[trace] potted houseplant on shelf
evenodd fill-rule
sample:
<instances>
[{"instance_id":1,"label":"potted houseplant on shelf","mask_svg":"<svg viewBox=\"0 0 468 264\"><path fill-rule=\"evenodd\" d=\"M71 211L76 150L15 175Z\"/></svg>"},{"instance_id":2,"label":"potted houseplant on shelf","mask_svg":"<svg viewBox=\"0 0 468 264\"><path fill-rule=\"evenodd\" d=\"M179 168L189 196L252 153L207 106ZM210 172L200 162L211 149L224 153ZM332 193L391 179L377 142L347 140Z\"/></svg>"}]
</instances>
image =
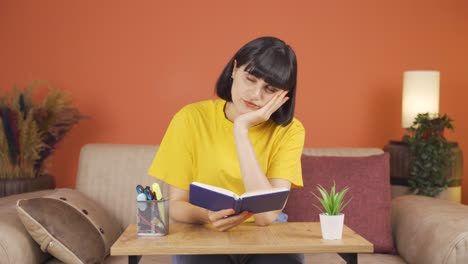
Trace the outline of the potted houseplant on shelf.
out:
<instances>
[{"instance_id":1,"label":"potted houseplant on shelf","mask_svg":"<svg viewBox=\"0 0 468 264\"><path fill-rule=\"evenodd\" d=\"M343 188L341 191L337 191L335 182L334 181L329 192L322 186L318 184L317 188L320 194L320 197L312 192L312 193L319 201L322 207L322 208L314 204L314 206L320 210L321 214L319 215L320 219L321 230L323 239L333 240L334 239L342 239L342 234L344 222L344 215L342 211L347 205L350 201L350 199L345 202L345 196L349 189L348 187Z\"/></svg>"},{"instance_id":2,"label":"potted houseplant on shelf","mask_svg":"<svg viewBox=\"0 0 468 264\"><path fill-rule=\"evenodd\" d=\"M408 143L410 154L410 175L408 182L410 189L413 193L432 197L436 196L450 185L452 179L447 176L448 168L455 157L452 150L455 144L447 141L444 135L444 130L447 129L453 130L452 120L445 114L440 117L433 117L428 113L422 113L417 115L411 127L407 129L411 134L404 137L404 141Z\"/></svg>"},{"instance_id":3,"label":"potted houseplant on shelf","mask_svg":"<svg viewBox=\"0 0 468 264\"><path fill-rule=\"evenodd\" d=\"M47 161L53 152L56 146L70 129L83 118L78 109L72 106L72 102L67 97L65 92L54 89L46 82L38 81L33 83L28 87L21 89L14 88L13 93L0 96L0 197L12 194L50 188L55 188L55 183L53 177L47 174ZM49 91L41 103L35 103L33 99L33 92L39 88L47 87Z\"/></svg>"}]
</instances>

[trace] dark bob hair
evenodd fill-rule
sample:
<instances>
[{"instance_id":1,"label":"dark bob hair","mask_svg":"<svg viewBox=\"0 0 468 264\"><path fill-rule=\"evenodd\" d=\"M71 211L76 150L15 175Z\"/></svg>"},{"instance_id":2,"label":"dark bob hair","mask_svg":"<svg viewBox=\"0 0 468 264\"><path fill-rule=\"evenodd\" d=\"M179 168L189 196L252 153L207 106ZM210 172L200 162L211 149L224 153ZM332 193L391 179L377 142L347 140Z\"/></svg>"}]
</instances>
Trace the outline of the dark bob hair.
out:
<instances>
[{"instance_id":1,"label":"dark bob hair","mask_svg":"<svg viewBox=\"0 0 468 264\"><path fill-rule=\"evenodd\" d=\"M294 116L294 112L296 92L297 66L296 56L292 48L283 41L274 37L261 37L251 41L242 47L227 64L218 79L216 85L216 94L221 98L230 102L232 101L231 91L232 85L232 79L231 77L233 70L235 60L238 68L246 64L245 70L256 77L262 79L270 85L289 91L287 95L290 99L279 108L269 119L280 125L285 126L291 122Z\"/></svg>"}]
</instances>

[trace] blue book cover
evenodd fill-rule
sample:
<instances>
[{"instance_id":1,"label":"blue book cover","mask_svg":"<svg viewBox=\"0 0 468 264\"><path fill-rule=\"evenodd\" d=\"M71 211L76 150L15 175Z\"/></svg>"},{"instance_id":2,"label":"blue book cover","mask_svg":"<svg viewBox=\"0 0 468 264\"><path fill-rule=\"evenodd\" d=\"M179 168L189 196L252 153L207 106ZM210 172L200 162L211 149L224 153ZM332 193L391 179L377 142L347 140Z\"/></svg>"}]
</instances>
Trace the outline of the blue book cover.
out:
<instances>
[{"instance_id":1,"label":"blue book cover","mask_svg":"<svg viewBox=\"0 0 468 264\"><path fill-rule=\"evenodd\" d=\"M268 190L264 190L249 192L247 192L239 196L233 192L222 188L197 182L193 182L190 184L189 195L189 203L202 207L212 211L218 211L224 209L234 209L236 214L246 211L254 213L260 213L269 211L280 210L284 207L290 190L286 188L275 188Z\"/></svg>"}]
</instances>

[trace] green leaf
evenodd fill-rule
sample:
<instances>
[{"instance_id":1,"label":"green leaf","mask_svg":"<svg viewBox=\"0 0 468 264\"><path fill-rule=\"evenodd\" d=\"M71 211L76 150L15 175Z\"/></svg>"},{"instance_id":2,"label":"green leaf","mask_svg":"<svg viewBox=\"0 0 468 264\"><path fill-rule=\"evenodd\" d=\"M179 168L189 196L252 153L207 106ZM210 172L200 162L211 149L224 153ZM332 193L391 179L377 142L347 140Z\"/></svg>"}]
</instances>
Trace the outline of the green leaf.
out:
<instances>
[{"instance_id":1,"label":"green leaf","mask_svg":"<svg viewBox=\"0 0 468 264\"><path fill-rule=\"evenodd\" d=\"M323 208L323 210L314 204L314 206L318 208L321 212L325 212L329 215L337 215L341 213L344 208L348 204L350 200L344 203L344 198L349 189L348 187L343 188L341 191L337 191L335 182L334 181L329 193L320 183L317 187L318 192L319 191L321 197L312 192L312 193L319 201Z\"/></svg>"},{"instance_id":2,"label":"green leaf","mask_svg":"<svg viewBox=\"0 0 468 264\"><path fill-rule=\"evenodd\" d=\"M454 145L446 140L442 132L446 129L453 130L452 119L445 114L441 116L428 113L419 113L416 117L411 128L406 130L411 134L404 136L405 142L407 142L410 150L410 177L408 181L411 190L418 194L432 196L436 195L447 188L449 180L446 176L447 174L447 168L455 158L452 149Z\"/></svg>"}]
</instances>

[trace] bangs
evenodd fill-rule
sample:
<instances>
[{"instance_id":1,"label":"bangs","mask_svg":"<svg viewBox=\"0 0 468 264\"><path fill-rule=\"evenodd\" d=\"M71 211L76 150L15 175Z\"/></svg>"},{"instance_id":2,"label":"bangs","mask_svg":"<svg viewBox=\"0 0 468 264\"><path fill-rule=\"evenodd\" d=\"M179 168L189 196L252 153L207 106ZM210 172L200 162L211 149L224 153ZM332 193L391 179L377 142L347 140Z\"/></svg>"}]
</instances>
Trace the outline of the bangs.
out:
<instances>
[{"instance_id":1,"label":"bangs","mask_svg":"<svg viewBox=\"0 0 468 264\"><path fill-rule=\"evenodd\" d=\"M233 75L235 68L243 67L243 71L248 73L276 88L288 91L288 95L289 99L272 114L269 119L279 125L284 126L288 125L294 118L297 78L297 63L296 56L292 48L279 38L265 36L267 37L260 37L249 42L239 49L227 64L216 82L216 94L222 99L228 102L232 102Z\"/></svg>"},{"instance_id":2,"label":"bangs","mask_svg":"<svg viewBox=\"0 0 468 264\"><path fill-rule=\"evenodd\" d=\"M249 62L247 64L245 71L253 75L258 78L262 79L270 85L284 90L289 90L295 86L295 82L294 67L291 62L285 54L277 50L272 49L268 49L263 53L253 57L253 59Z\"/></svg>"}]
</instances>

